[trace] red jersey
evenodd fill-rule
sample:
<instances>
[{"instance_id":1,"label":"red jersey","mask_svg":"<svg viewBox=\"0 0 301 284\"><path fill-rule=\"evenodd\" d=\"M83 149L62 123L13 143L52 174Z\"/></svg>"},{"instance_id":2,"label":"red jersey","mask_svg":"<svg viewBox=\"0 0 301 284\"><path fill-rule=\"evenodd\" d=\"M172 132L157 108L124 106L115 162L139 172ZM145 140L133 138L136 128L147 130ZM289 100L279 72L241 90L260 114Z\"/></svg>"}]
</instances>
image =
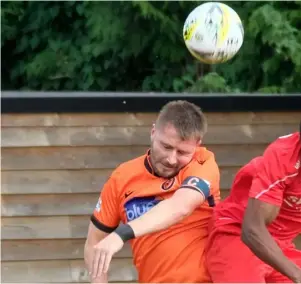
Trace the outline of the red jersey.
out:
<instances>
[{"instance_id":1,"label":"red jersey","mask_svg":"<svg viewBox=\"0 0 301 284\"><path fill-rule=\"evenodd\" d=\"M300 169L301 145L299 132L280 137L268 146L263 155L252 160L246 165L240 169L235 177L230 194L230 195L215 208L214 213L214 228L223 229L223 225L231 224L236 225L237 231L240 232L242 222L245 209L249 198L253 198L281 207L278 215L274 221L268 226L268 230L275 239L282 243L291 243L296 236L301 233L301 176Z\"/></svg>"},{"instance_id":2,"label":"red jersey","mask_svg":"<svg viewBox=\"0 0 301 284\"><path fill-rule=\"evenodd\" d=\"M219 170L213 153L203 147L199 147L190 163L179 171L178 175L168 179L156 176L149 161L149 155L147 154L122 164L114 171L102 190L98 204L95 209L91 220L96 227L108 233L113 231L120 222L127 223L144 214L163 200L171 197L178 188L185 187L196 189L205 196L206 201L202 204L191 214L178 223L164 230L136 238L130 241L133 254L133 259L139 275L139 281L144 283L181 282L192 283L209 281L204 266L204 249L208 234L208 222L212 216L213 206L220 201L219 180Z\"/></svg>"}]
</instances>

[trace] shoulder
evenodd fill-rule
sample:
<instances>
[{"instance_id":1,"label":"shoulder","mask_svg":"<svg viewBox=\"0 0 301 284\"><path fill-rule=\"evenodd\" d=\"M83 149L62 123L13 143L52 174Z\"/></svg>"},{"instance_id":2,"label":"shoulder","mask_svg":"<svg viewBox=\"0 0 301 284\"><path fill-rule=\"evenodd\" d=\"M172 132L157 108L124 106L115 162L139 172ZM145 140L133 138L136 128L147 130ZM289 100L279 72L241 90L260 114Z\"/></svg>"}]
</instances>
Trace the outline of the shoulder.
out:
<instances>
[{"instance_id":1,"label":"shoulder","mask_svg":"<svg viewBox=\"0 0 301 284\"><path fill-rule=\"evenodd\" d=\"M132 159L127 161L120 164L112 171L107 180L103 188L103 189L108 188L110 192L110 194L119 200L122 200L119 198L123 197L129 183L136 182L139 177L145 173L143 166L144 166L144 161L145 155Z\"/></svg>"},{"instance_id":2,"label":"shoulder","mask_svg":"<svg viewBox=\"0 0 301 284\"><path fill-rule=\"evenodd\" d=\"M118 165L111 173L107 181L107 183L111 188L114 192L114 194L118 196L123 193L126 189L126 185L127 185L131 182L136 182L138 178L145 174L144 165L144 160L146 156L147 155L143 155L133 159L129 160Z\"/></svg>"},{"instance_id":3,"label":"shoulder","mask_svg":"<svg viewBox=\"0 0 301 284\"><path fill-rule=\"evenodd\" d=\"M184 179L188 176L196 176L209 177L207 178L218 180L220 175L219 170L218 164L217 164L214 153L208 150L204 147L199 147L190 163L184 168L180 171L180 176Z\"/></svg>"},{"instance_id":4,"label":"shoulder","mask_svg":"<svg viewBox=\"0 0 301 284\"><path fill-rule=\"evenodd\" d=\"M300 151L300 144L301 146L300 140L300 136L299 132L294 132L296 133L289 133L291 134L281 136L274 140L270 145L270 146L278 148L280 150L284 151L288 151L292 152L299 148Z\"/></svg>"},{"instance_id":5,"label":"shoulder","mask_svg":"<svg viewBox=\"0 0 301 284\"><path fill-rule=\"evenodd\" d=\"M300 167L300 150L301 152L300 133L292 133L292 134L281 136L274 140L266 149L264 153L265 159L271 160L271 166L276 166L280 167L283 174L286 175L294 174Z\"/></svg>"},{"instance_id":6,"label":"shoulder","mask_svg":"<svg viewBox=\"0 0 301 284\"><path fill-rule=\"evenodd\" d=\"M198 147L198 148L194 156L193 160L199 163L200 164L202 164L206 162L211 161L215 162L215 156L213 152L209 150L205 147Z\"/></svg>"},{"instance_id":7,"label":"shoulder","mask_svg":"<svg viewBox=\"0 0 301 284\"><path fill-rule=\"evenodd\" d=\"M124 198L124 194L127 190L129 184L137 181L141 176L145 174L144 165L144 158L147 156L145 155L138 157L134 159L129 160L120 164L112 171L104 185L101 191L101 195L115 200L121 203Z\"/></svg>"},{"instance_id":8,"label":"shoulder","mask_svg":"<svg viewBox=\"0 0 301 284\"><path fill-rule=\"evenodd\" d=\"M129 160L118 165L113 172L112 171L111 177L118 181L122 181L126 178L133 177L131 176L135 175L144 169L143 167L144 163L144 158L145 160L146 155L143 155L136 158Z\"/></svg>"},{"instance_id":9,"label":"shoulder","mask_svg":"<svg viewBox=\"0 0 301 284\"><path fill-rule=\"evenodd\" d=\"M206 166L218 169L218 165L216 161L215 156L213 152L204 147L198 147L198 148L194 156L194 157L189 165L189 167L196 167L200 168L201 167Z\"/></svg>"}]
</instances>

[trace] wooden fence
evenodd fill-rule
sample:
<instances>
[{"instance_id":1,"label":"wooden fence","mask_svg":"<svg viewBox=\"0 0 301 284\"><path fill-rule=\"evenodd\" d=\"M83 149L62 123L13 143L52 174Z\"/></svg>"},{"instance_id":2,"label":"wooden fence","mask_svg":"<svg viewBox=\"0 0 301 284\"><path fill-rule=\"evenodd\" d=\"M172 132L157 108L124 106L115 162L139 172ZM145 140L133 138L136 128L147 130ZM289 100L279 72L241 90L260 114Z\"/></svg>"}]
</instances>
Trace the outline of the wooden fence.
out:
<instances>
[{"instance_id":1,"label":"wooden fence","mask_svg":"<svg viewBox=\"0 0 301 284\"><path fill-rule=\"evenodd\" d=\"M2 278L2 282L42 283L58 282L62 283L73 282L87 282L88 278L83 261L83 251L89 217L97 201L100 189L113 168L122 162L144 153L149 145L150 128L155 118L155 113L101 113L92 114L2 114L2 121ZM209 131L205 140L206 147L215 152L221 171L221 186L223 198L227 195L234 175L239 168L253 157L262 153L267 144L277 137L296 130L300 119L300 112L273 112L267 113L239 112L237 113L208 113ZM114 259L109 275L110 282L133 282L137 279L129 248L125 247ZM301 239L297 243L301 249Z\"/></svg>"}]
</instances>

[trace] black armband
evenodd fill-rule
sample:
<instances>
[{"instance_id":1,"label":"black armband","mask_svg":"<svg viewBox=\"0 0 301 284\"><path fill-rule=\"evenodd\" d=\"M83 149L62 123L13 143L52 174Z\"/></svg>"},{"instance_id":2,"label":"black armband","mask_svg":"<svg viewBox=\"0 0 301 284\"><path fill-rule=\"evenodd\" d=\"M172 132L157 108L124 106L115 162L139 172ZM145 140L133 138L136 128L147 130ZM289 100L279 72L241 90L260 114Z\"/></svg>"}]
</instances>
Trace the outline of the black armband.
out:
<instances>
[{"instance_id":1,"label":"black armband","mask_svg":"<svg viewBox=\"0 0 301 284\"><path fill-rule=\"evenodd\" d=\"M115 233L120 236L121 240L122 238L123 242L125 242L134 238L135 238L135 235L133 230L131 226L127 224L121 224L118 228L114 230Z\"/></svg>"}]
</instances>

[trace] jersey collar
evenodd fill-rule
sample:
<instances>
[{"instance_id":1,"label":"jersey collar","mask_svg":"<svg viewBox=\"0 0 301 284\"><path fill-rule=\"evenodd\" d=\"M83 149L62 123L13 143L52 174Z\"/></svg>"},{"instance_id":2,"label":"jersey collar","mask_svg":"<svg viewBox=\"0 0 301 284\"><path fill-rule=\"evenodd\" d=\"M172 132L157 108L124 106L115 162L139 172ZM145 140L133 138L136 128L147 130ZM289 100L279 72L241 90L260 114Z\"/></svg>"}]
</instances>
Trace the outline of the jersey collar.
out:
<instances>
[{"instance_id":1,"label":"jersey collar","mask_svg":"<svg viewBox=\"0 0 301 284\"><path fill-rule=\"evenodd\" d=\"M144 161L144 165L147 171L154 176L159 177L155 172L151 164L150 159L150 149L148 149L147 153L146 153Z\"/></svg>"}]
</instances>

